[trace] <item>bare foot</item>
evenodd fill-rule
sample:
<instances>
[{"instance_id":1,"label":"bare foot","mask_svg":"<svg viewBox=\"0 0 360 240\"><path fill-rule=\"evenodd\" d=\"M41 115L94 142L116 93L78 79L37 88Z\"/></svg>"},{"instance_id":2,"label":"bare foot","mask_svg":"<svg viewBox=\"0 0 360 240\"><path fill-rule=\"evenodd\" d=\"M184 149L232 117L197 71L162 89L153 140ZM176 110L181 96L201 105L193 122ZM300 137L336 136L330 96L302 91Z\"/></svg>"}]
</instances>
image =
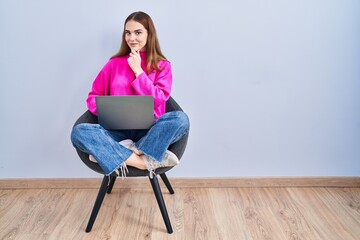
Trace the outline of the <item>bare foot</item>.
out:
<instances>
[{"instance_id":1,"label":"bare foot","mask_svg":"<svg viewBox=\"0 0 360 240\"><path fill-rule=\"evenodd\" d=\"M129 149L131 150L139 156L143 155L144 154L140 151L134 146L130 146Z\"/></svg>"},{"instance_id":2,"label":"bare foot","mask_svg":"<svg viewBox=\"0 0 360 240\"><path fill-rule=\"evenodd\" d=\"M134 153L125 161L126 165L134 167L142 170L146 170L147 168L147 167L143 159L138 155Z\"/></svg>"}]
</instances>

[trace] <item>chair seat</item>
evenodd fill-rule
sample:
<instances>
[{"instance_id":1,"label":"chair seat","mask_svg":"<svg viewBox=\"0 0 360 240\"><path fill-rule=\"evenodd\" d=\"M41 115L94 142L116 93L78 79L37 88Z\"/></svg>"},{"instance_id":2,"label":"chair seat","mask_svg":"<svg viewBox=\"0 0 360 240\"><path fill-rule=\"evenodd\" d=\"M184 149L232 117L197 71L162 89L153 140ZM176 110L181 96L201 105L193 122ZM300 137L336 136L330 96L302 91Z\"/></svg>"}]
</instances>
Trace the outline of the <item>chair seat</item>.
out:
<instances>
[{"instance_id":1,"label":"chair seat","mask_svg":"<svg viewBox=\"0 0 360 240\"><path fill-rule=\"evenodd\" d=\"M175 143L170 145L168 149L176 155L180 160L187 146L188 135L186 135ZM97 173L104 174L104 173L99 164L93 162L89 160L89 155L77 149L76 150L80 158L84 163L86 165L91 169ZM84 113L83 113L75 123L74 126L81 123L91 123L95 124L98 123L98 118L88 110ZM125 176L130 177L149 176L149 172L146 170L142 170L129 166L128 167L128 172ZM177 111L182 111L181 107L177 103L171 96L166 104L166 112ZM156 169L155 173L160 174L168 171L174 167L164 167Z\"/></svg>"}]
</instances>

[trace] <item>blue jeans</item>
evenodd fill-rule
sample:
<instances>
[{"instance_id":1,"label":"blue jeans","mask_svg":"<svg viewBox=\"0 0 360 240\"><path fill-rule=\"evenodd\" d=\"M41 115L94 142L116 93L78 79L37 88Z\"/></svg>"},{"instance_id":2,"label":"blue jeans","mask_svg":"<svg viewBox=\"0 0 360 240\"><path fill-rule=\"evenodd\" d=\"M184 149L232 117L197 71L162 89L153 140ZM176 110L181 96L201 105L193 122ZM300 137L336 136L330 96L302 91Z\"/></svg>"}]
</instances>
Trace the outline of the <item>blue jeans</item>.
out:
<instances>
[{"instance_id":1,"label":"blue jeans","mask_svg":"<svg viewBox=\"0 0 360 240\"><path fill-rule=\"evenodd\" d=\"M146 155L155 160L160 162L163 158L166 150L168 149L169 145L181 139L181 137L187 134L189 130L189 120L186 114L180 110L166 113L159 118L149 130L118 130L114 131L106 130L98 124L91 124L85 123L76 125L72 130L71 137L71 141L76 148L94 157L107 176L109 175L122 166L125 161L130 157L133 151L119 144L119 142L125 139L132 139L135 143L135 147Z\"/></svg>"}]
</instances>

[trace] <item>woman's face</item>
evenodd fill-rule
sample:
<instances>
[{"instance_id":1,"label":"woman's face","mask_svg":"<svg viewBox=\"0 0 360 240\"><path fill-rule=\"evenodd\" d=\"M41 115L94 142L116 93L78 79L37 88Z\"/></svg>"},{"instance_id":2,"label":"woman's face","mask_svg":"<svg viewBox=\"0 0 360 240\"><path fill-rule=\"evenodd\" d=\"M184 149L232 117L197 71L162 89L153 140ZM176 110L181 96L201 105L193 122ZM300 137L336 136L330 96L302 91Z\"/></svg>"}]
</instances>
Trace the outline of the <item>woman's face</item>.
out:
<instances>
[{"instance_id":1,"label":"woman's face","mask_svg":"<svg viewBox=\"0 0 360 240\"><path fill-rule=\"evenodd\" d=\"M137 51L141 50L146 48L147 38L148 34L147 31L142 24L133 20L129 20L125 25L125 40L129 47L134 50Z\"/></svg>"}]
</instances>

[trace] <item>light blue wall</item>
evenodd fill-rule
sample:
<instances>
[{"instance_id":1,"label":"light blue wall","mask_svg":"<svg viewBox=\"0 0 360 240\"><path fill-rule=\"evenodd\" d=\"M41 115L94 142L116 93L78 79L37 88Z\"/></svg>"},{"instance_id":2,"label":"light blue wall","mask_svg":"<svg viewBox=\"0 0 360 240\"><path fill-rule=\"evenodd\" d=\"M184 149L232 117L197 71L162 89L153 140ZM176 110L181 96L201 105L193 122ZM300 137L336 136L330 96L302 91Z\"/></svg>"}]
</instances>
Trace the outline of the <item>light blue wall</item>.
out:
<instances>
[{"instance_id":1,"label":"light blue wall","mask_svg":"<svg viewBox=\"0 0 360 240\"><path fill-rule=\"evenodd\" d=\"M123 21L132 11L143 10L151 15L156 25L163 51L173 64L174 78L173 96L187 112L191 120L191 134L188 147L181 164L170 172L170 176L179 177L303 176L360 176L360 2L356 0L284 0L164 1L106 1L70 0L54 1L36 0L32 1L0 0L0 178L77 177L99 176L86 167L78 158L70 142L70 132L74 121L86 109L85 100L94 78L110 56L119 49Z\"/></svg>"}]
</instances>

